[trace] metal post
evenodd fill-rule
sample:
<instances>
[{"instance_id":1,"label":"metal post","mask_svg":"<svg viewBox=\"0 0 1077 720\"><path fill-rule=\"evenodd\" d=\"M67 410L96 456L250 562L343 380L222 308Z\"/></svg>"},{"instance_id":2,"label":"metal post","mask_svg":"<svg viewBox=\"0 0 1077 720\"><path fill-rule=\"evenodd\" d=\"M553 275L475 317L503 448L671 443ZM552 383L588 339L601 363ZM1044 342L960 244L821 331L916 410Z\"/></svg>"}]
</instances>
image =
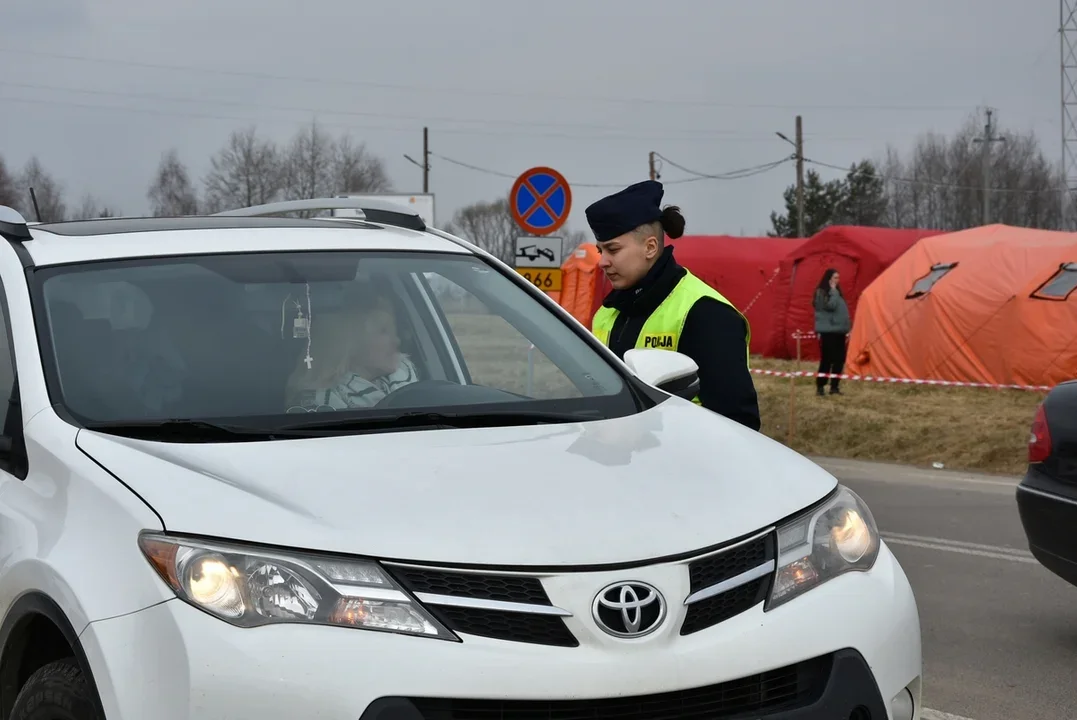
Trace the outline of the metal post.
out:
<instances>
[{"instance_id":1,"label":"metal post","mask_svg":"<svg viewBox=\"0 0 1077 720\"><path fill-rule=\"evenodd\" d=\"M790 396L789 401L790 405L789 424L787 432L787 446L791 447L794 439L795 431L795 393L796 373L800 373L802 356L801 343L801 334L799 328L795 334L796 345L797 349L797 360L794 372L790 377Z\"/></svg>"},{"instance_id":2,"label":"metal post","mask_svg":"<svg viewBox=\"0 0 1077 720\"><path fill-rule=\"evenodd\" d=\"M795 134L797 186L796 191L797 213L797 238L805 238L804 207L804 165L802 120L801 116L797 114L796 119Z\"/></svg>"},{"instance_id":3,"label":"metal post","mask_svg":"<svg viewBox=\"0 0 1077 720\"><path fill-rule=\"evenodd\" d=\"M533 394L534 374L534 352L535 346L529 343L528 356L528 363L526 395L532 398Z\"/></svg>"},{"instance_id":4,"label":"metal post","mask_svg":"<svg viewBox=\"0 0 1077 720\"><path fill-rule=\"evenodd\" d=\"M990 108L987 111L987 120L985 128L982 178L983 182L983 204L982 208L983 212L982 223L985 226L990 224L990 174L991 166L990 143L992 139L991 114Z\"/></svg>"},{"instance_id":5,"label":"metal post","mask_svg":"<svg viewBox=\"0 0 1077 720\"><path fill-rule=\"evenodd\" d=\"M1060 0L1060 24L1059 28L1060 42L1060 63L1062 147L1061 190L1062 229L1068 230L1074 226L1073 192L1077 184L1077 0Z\"/></svg>"},{"instance_id":6,"label":"metal post","mask_svg":"<svg viewBox=\"0 0 1077 720\"><path fill-rule=\"evenodd\" d=\"M1060 230L1068 230L1068 199L1069 189L1068 185L1067 128L1067 119L1068 115L1066 85L1067 80L1066 67L1066 0L1060 0L1059 5L1060 74L1061 128L1061 157L1060 178L1062 185L1060 192Z\"/></svg>"}]
</instances>

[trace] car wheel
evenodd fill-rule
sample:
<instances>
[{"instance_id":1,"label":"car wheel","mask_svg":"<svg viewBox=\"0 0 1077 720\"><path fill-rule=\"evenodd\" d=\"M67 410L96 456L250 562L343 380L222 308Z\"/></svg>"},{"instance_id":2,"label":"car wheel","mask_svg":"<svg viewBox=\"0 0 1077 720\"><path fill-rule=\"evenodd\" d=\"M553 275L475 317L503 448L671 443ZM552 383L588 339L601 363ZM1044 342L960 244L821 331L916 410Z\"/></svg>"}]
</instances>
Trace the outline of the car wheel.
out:
<instances>
[{"instance_id":1,"label":"car wheel","mask_svg":"<svg viewBox=\"0 0 1077 720\"><path fill-rule=\"evenodd\" d=\"M100 720L92 701L90 687L76 661L72 657L43 666L31 675L17 697L9 720Z\"/></svg>"}]
</instances>

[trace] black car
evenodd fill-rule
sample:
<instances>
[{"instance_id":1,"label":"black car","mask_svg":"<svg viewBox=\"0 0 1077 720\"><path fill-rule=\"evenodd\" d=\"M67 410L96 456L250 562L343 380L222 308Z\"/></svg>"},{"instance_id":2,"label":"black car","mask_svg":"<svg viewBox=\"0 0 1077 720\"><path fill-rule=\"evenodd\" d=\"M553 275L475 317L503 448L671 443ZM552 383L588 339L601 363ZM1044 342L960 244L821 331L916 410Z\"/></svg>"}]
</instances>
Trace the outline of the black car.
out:
<instances>
[{"instance_id":1,"label":"black car","mask_svg":"<svg viewBox=\"0 0 1077 720\"><path fill-rule=\"evenodd\" d=\"M1038 408L1031 427L1028 449L1028 470L1017 488L1016 499L1021 520L1032 554L1045 568L1077 587L1077 379L1060 384L1052 389Z\"/></svg>"}]
</instances>

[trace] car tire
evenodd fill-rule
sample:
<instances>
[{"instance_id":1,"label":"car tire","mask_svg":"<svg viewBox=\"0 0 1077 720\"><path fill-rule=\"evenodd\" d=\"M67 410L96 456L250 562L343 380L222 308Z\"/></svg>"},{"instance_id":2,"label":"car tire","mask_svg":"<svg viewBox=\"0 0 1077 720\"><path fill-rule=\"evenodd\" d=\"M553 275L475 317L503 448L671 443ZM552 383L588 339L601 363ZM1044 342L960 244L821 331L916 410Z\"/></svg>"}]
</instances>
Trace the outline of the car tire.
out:
<instances>
[{"instance_id":1,"label":"car tire","mask_svg":"<svg viewBox=\"0 0 1077 720\"><path fill-rule=\"evenodd\" d=\"M89 684L77 662L71 657L44 666L32 674L18 694L9 720L101 720L93 703Z\"/></svg>"}]
</instances>

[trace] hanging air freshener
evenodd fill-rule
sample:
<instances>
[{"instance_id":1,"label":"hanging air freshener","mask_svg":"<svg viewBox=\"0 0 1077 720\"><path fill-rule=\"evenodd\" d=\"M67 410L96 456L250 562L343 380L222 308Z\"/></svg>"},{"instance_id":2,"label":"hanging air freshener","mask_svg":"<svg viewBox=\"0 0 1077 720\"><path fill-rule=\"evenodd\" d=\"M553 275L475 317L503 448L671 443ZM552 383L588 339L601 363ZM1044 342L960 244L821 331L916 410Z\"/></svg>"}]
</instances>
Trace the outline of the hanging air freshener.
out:
<instances>
[{"instance_id":1,"label":"hanging air freshener","mask_svg":"<svg viewBox=\"0 0 1077 720\"><path fill-rule=\"evenodd\" d=\"M301 309L293 322L293 337L298 339L301 338L309 338L309 320L303 314Z\"/></svg>"},{"instance_id":2,"label":"hanging air freshener","mask_svg":"<svg viewBox=\"0 0 1077 720\"><path fill-rule=\"evenodd\" d=\"M310 328L309 318L305 316L299 299L293 301L296 313L296 316L293 321L293 338L299 339L309 337L309 326ZM309 300L308 302L308 311L309 309Z\"/></svg>"}]
</instances>

